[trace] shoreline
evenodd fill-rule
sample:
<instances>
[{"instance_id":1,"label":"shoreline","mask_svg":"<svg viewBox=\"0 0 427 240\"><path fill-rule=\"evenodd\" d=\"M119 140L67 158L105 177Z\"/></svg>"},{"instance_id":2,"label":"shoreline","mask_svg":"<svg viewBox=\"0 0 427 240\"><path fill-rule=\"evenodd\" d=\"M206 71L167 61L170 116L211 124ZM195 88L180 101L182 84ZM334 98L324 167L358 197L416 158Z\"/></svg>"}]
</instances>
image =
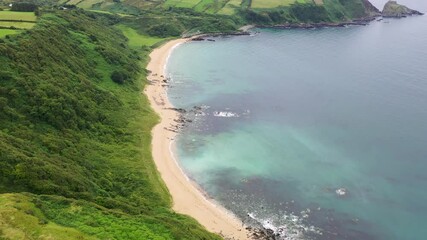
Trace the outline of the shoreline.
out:
<instances>
[{"instance_id":1,"label":"shoreline","mask_svg":"<svg viewBox=\"0 0 427 240\"><path fill-rule=\"evenodd\" d=\"M167 95L167 88L166 83L162 81L166 78L165 69L170 54L174 48L181 44L191 41L191 38L187 39L181 39L183 38L169 41L152 51L149 56L150 60L146 68L150 71L146 78L150 83L145 87L144 92L147 96L151 106L159 116L161 120L152 130L152 153L154 161L162 179L165 183L173 200L172 208L175 212L191 216L209 231L216 233L227 239L250 239L250 233L241 221L229 211L220 205L206 198L202 191L199 190L197 185L188 178L180 167L178 162L173 155L172 149L177 132L176 127L180 115L169 101Z\"/></svg>"}]
</instances>

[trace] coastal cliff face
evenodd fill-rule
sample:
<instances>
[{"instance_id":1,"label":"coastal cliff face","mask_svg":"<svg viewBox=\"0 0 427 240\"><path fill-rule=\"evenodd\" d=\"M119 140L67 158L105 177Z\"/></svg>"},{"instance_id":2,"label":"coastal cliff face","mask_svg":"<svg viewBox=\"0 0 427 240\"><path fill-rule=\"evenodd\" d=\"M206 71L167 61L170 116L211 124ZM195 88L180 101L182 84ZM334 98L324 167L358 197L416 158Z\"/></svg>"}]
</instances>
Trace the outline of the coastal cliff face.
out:
<instances>
[{"instance_id":1,"label":"coastal cliff face","mask_svg":"<svg viewBox=\"0 0 427 240\"><path fill-rule=\"evenodd\" d=\"M420 12L409 8L403 5L398 4L396 1L388 1L385 5L382 12L382 16L385 17L396 18L400 18L415 15L422 15L424 14Z\"/></svg>"}]
</instances>

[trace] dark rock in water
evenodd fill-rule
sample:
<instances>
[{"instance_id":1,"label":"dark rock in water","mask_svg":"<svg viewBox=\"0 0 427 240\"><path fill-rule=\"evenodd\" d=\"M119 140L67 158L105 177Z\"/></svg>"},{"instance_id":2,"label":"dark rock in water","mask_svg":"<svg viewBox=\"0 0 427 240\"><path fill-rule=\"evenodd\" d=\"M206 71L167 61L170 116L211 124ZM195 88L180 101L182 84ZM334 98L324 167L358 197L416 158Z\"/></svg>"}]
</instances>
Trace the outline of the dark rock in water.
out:
<instances>
[{"instance_id":1,"label":"dark rock in water","mask_svg":"<svg viewBox=\"0 0 427 240\"><path fill-rule=\"evenodd\" d=\"M424 14L420 12L409 8L403 5L398 4L396 1L393 1L389 0L385 5L382 12L382 16L388 18L401 18L414 15L422 15Z\"/></svg>"},{"instance_id":2,"label":"dark rock in water","mask_svg":"<svg viewBox=\"0 0 427 240\"><path fill-rule=\"evenodd\" d=\"M187 111L185 109L179 108L168 108L168 109L181 113L186 113Z\"/></svg>"},{"instance_id":3,"label":"dark rock in water","mask_svg":"<svg viewBox=\"0 0 427 240\"><path fill-rule=\"evenodd\" d=\"M206 40L202 37L196 37L191 39L193 41L202 41Z\"/></svg>"}]
</instances>

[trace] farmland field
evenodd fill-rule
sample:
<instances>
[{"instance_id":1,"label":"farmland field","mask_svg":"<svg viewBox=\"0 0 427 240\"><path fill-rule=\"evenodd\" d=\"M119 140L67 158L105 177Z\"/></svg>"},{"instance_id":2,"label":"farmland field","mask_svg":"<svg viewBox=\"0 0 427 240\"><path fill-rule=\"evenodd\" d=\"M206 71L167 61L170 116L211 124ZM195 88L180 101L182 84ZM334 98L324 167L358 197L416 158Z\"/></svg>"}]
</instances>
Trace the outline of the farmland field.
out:
<instances>
[{"instance_id":1,"label":"farmland field","mask_svg":"<svg viewBox=\"0 0 427 240\"><path fill-rule=\"evenodd\" d=\"M211 7L205 11L205 12L213 14L218 12L222 8L226 5L227 1L228 0L214 0L214 1Z\"/></svg>"},{"instance_id":2,"label":"farmland field","mask_svg":"<svg viewBox=\"0 0 427 240\"><path fill-rule=\"evenodd\" d=\"M241 2L240 0L184 0L166 0L166 2L162 5L165 7L170 7L170 6L182 8L191 8L198 12L215 13L228 14L232 14L234 11L231 5L227 6L231 1L234 5L239 6ZM224 10L223 12L223 8L225 8Z\"/></svg>"},{"instance_id":3,"label":"farmland field","mask_svg":"<svg viewBox=\"0 0 427 240\"><path fill-rule=\"evenodd\" d=\"M75 5L77 5L81 2L83 1L81 0L71 0L67 2L66 3L66 4Z\"/></svg>"},{"instance_id":4,"label":"farmland field","mask_svg":"<svg viewBox=\"0 0 427 240\"><path fill-rule=\"evenodd\" d=\"M35 24L36 23L22 22L14 22L0 21L0 27L14 27L20 29L31 29Z\"/></svg>"},{"instance_id":5,"label":"farmland field","mask_svg":"<svg viewBox=\"0 0 427 240\"><path fill-rule=\"evenodd\" d=\"M85 9L91 8L92 6L93 5L100 2L103 2L103 0L83 0L85 1L81 1L77 6Z\"/></svg>"},{"instance_id":6,"label":"farmland field","mask_svg":"<svg viewBox=\"0 0 427 240\"><path fill-rule=\"evenodd\" d=\"M36 21L36 17L37 18L33 12L24 12L6 11L0 11L0 20L15 20L32 21Z\"/></svg>"},{"instance_id":7,"label":"farmland field","mask_svg":"<svg viewBox=\"0 0 427 240\"><path fill-rule=\"evenodd\" d=\"M194 6L194 10L199 12L203 12L205 11L213 5L214 1L215 0L201 0L198 4Z\"/></svg>"},{"instance_id":8,"label":"farmland field","mask_svg":"<svg viewBox=\"0 0 427 240\"><path fill-rule=\"evenodd\" d=\"M177 7L187 8L191 8L196 5L198 5L196 4L200 1L198 0L181 0L176 4L174 5Z\"/></svg>"},{"instance_id":9,"label":"farmland field","mask_svg":"<svg viewBox=\"0 0 427 240\"><path fill-rule=\"evenodd\" d=\"M181 0L166 0L166 2L162 5L165 7L175 6L181 2Z\"/></svg>"},{"instance_id":10,"label":"farmland field","mask_svg":"<svg viewBox=\"0 0 427 240\"><path fill-rule=\"evenodd\" d=\"M16 30L19 29L29 29L33 27L37 18L33 12L26 12L4 11L0 11L0 38L2 38L6 36L7 35L17 34L21 32L22 31ZM5 28L9 28L11 27L18 28L16 29L3 29ZM20 21L25 21L23 22Z\"/></svg>"},{"instance_id":11,"label":"farmland field","mask_svg":"<svg viewBox=\"0 0 427 240\"><path fill-rule=\"evenodd\" d=\"M6 35L10 35L17 34L21 32L20 30L4 29L0 29L0 38L4 38Z\"/></svg>"},{"instance_id":12,"label":"farmland field","mask_svg":"<svg viewBox=\"0 0 427 240\"><path fill-rule=\"evenodd\" d=\"M222 9L218 11L219 14L232 15L234 12L235 8L239 8L242 2L241 0L231 0L227 2L227 3Z\"/></svg>"},{"instance_id":13,"label":"farmland field","mask_svg":"<svg viewBox=\"0 0 427 240\"><path fill-rule=\"evenodd\" d=\"M298 2L302 3L313 2L310 0L252 0L251 8L273 8L281 6L288 6L293 3Z\"/></svg>"}]
</instances>

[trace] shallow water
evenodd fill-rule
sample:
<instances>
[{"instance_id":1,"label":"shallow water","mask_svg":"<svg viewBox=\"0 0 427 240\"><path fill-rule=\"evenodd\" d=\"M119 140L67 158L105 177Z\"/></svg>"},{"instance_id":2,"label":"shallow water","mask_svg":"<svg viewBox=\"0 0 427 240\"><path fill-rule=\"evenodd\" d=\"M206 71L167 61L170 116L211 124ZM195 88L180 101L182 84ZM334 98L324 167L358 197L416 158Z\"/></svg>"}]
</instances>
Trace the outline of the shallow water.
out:
<instances>
[{"instance_id":1,"label":"shallow water","mask_svg":"<svg viewBox=\"0 0 427 240\"><path fill-rule=\"evenodd\" d=\"M404 19L373 22L367 27L336 28L312 30L262 30L254 36L219 38L214 42L195 42L177 47L170 58L167 70L172 79L169 95L174 106L190 109L194 106L204 106L197 116L190 116L195 120L180 136L177 143L177 153L183 169L214 198L248 222L256 221L281 233L284 238L301 239L425 239L427 218L427 82L427 17L413 17ZM425 11L427 4L418 1L418 6L408 5ZM346 193L339 196L339 188Z\"/></svg>"}]
</instances>

